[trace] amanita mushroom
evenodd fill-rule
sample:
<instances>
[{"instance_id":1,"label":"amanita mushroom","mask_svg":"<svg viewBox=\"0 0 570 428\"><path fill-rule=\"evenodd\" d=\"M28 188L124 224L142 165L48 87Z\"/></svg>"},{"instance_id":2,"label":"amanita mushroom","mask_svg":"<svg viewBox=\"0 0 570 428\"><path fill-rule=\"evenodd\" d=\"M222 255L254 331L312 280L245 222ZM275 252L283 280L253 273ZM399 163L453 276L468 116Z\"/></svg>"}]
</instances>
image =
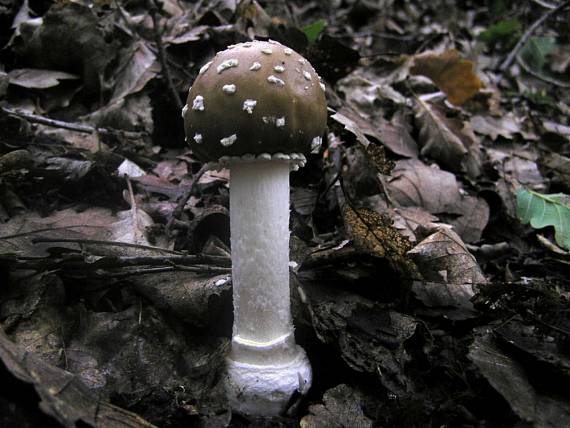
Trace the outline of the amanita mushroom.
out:
<instances>
[{"instance_id":1,"label":"amanita mushroom","mask_svg":"<svg viewBox=\"0 0 570 428\"><path fill-rule=\"evenodd\" d=\"M202 67L189 93L183 115L187 139L195 155L205 162L215 162L230 169L230 215L234 318L232 344L227 366L226 387L231 406L238 413L269 416L283 412L295 392L307 393L312 381L311 367L304 350L295 343L290 308L289 273L289 171L305 165L305 153L319 150L327 116L324 86L308 61L292 50L276 42L253 41L234 45L216 55L214 59Z\"/></svg>"}]
</instances>

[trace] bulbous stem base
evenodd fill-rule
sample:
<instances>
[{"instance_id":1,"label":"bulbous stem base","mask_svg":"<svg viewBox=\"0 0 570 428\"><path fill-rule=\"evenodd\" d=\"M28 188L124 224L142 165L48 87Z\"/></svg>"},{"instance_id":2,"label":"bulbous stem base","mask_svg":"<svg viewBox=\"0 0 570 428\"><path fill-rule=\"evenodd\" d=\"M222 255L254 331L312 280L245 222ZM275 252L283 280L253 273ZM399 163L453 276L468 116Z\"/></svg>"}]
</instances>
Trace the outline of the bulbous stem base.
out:
<instances>
[{"instance_id":1,"label":"bulbous stem base","mask_svg":"<svg viewBox=\"0 0 570 428\"><path fill-rule=\"evenodd\" d=\"M264 416L276 416L284 413L295 400L295 396L305 394L310 388L312 381L312 369L305 352L301 347L294 345L294 357L291 361L274 365L262 365L245 363L233 360L231 354L227 361L227 368L225 380L226 392L232 408L235 412L247 415Z\"/></svg>"}]
</instances>

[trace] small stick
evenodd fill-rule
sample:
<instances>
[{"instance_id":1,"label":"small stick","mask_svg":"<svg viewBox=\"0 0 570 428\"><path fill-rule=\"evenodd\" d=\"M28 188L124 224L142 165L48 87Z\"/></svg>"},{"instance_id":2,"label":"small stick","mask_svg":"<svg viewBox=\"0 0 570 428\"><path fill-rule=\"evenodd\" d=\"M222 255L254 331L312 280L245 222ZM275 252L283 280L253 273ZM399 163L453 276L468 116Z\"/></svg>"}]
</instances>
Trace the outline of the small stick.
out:
<instances>
[{"instance_id":1,"label":"small stick","mask_svg":"<svg viewBox=\"0 0 570 428\"><path fill-rule=\"evenodd\" d=\"M196 185L204 173L208 170L210 165L204 164L196 174L185 192L178 202L177 205L173 211L169 220L167 223L166 228L167 234L171 229L174 221L180 217L186 204L190 198L193 192Z\"/></svg>"},{"instance_id":2,"label":"small stick","mask_svg":"<svg viewBox=\"0 0 570 428\"><path fill-rule=\"evenodd\" d=\"M558 5L558 6L553 9L549 10L544 14L530 26L513 49L506 58L501 65L499 69L501 73L508 69L516 57L519 52L526 43L531 36L536 30L539 27L547 20L555 14L570 5L570 0L568 0ZM499 81L502 76L499 76L498 81Z\"/></svg>"},{"instance_id":3,"label":"small stick","mask_svg":"<svg viewBox=\"0 0 570 428\"><path fill-rule=\"evenodd\" d=\"M37 257L32 258L20 257L6 257L0 256L0 261L6 261L12 264L13 268L18 269L68 270L79 269L86 271L105 269L115 269L140 266L160 266L197 267L203 265L224 268L231 268L231 259L219 256L194 255L182 256L184 255L161 256L106 256L92 264L86 263L83 256L79 255L76 257L71 257L62 259L58 259Z\"/></svg>"},{"instance_id":4,"label":"small stick","mask_svg":"<svg viewBox=\"0 0 570 428\"><path fill-rule=\"evenodd\" d=\"M146 132L140 132L126 131L103 128L98 128L90 125L78 123L71 123L49 118L42 116L24 112L20 112L15 110L4 107L0 107L1 111L9 115L21 118L31 123L36 123L44 125L78 132L91 134L96 133L103 135L119 134L125 137L134 139L139 138L147 134Z\"/></svg>"},{"instance_id":5,"label":"small stick","mask_svg":"<svg viewBox=\"0 0 570 428\"><path fill-rule=\"evenodd\" d=\"M130 276L152 274L177 271L187 271L199 273L214 273L219 274L231 272L231 268L213 267L207 266L181 267L174 265L176 266L167 266L148 268L134 269L121 272L111 272L103 270L95 272L89 272L89 278L99 279L100 278L113 278L117 279L126 278ZM69 277L80 278L86 277L79 272L65 272Z\"/></svg>"},{"instance_id":6,"label":"small stick","mask_svg":"<svg viewBox=\"0 0 570 428\"><path fill-rule=\"evenodd\" d=\"M155 36L155 41L158 48L159 59L162 67L162 71L173 100L180 111L183 106L181 99L173 83L168 64L166 59L166 55L162 41L161 34L159 28L159 18L158 14L159 6L158 1L154 0L151 3L150 13L152 18Z\"/></svg>"},{"instance_id":7,"label":"small stick","mask_svg":"<svg viewBox=\"0 0 570 428\"><path fill-rule=\"evenodd\" d=\"M122 242L108 241L103 240L83 239L61 238L52 238L38 237L31 240L33 244L40 243L60 243L58 242L70 243L98 245L109 246L117 246L124 247L135 248L164 253L179 255L182 254L178 252L158 247Z\"/></svg>"}]
</instances>

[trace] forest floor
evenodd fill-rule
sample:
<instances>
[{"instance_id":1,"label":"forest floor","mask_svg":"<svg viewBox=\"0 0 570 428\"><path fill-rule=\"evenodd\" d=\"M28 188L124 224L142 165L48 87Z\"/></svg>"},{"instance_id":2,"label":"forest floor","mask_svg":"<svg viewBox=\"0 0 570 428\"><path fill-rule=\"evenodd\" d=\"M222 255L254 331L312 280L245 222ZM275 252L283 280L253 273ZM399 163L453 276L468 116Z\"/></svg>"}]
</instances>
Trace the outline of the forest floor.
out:
<instances>
[{"instance_id":1,"label":"forest floor","mask_svg":"<svg viewBox=\"0 0 570 428\"><path fill-rule=\"evenodd\" d=\"M374 0L288 1L77 1L1 0L0 9L0 231L0 427L94 426L99 427L470 427L569 427L570 423L570 36L570 2L557 0L417 1ZM232 328L228 170L205 170L186 144L180 113L191 85L201 67L226 46L254 39L274 39L305 56L325 82L329 123L319 152L308 155L306 166L291 174L291 293L296 339L306 350L315 372L312 389L279 418L258 419L232 414L221 384Z\"/></svg>"}]
</instances>

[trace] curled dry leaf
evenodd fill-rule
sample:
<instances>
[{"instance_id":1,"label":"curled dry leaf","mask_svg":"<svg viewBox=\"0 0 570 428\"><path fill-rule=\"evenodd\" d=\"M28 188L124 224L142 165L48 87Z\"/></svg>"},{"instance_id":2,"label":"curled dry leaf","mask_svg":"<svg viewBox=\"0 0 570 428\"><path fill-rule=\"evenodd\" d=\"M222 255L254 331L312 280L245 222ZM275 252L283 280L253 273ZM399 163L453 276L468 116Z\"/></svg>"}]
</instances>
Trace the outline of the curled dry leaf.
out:
<instances>
[{"instance_id":1,"label":"curled dry leaf","mask_svg":"<svg viewBox=\"0 0 570 428\"><path fill-rule=\"evenodd\" d=\"M117 428L127 426L135 428L151 428L153 425L137 415L101 400L96 393L91 392L85 385L78 376L43 361L36 355L25 351L9 340L4 331L0 328L0 358L9 372L18 379L33 386L40 398L40 407L42 411L56 419L64 427L74 427L79 420L90 426L103 426L111 428ZM29 402L33 401L36 397L28 397Z\"/></svg>"},{"instance_id":2,"label":"curled dry leaf","mask_svg":"<svg viewBox=\"0 0 570 428\"><path fill-rule=\"evenodd\" d=\"M379 85L358 76L351 75L341 81L338 86L346 95L351 107L343 106L337 114L333 115L333 119L345 125L346 129L358 136L356 129L368 137L373 137L394 153L406 157L416 158L418 154L417 144L410 134L410 127L403 111L400 107L389 122L383 117L384 109L378 107L384 104L385 98L382 93L386 91L386 85ZM390 89L403 100L397 104L406 104L406 99L397 91ZM339 116L335 117L339 114L351 120L354 124L347 124L345 119Z\"/></svg>"},{"instance_id":3,"label":"curled dry leaf","mask_svg":"<svg viewBox=\"0 0 570 428\"><path fill-rule=\"evenodd\" d=\"M145 42L139 41L125 49L128 52L123 52L120 63L116 68L121 71L116 75L115 80L113 85L114 91L110 101L110 104L127 96L142 90L147 83L157 74L157 67L153 67L156 60L156 56L150 49Z\"/></svg>"},{"instance_id":4,"label":"curled dry leaf","mask_svg":"<svg viewBox=\"0 0 570 428\"><path fill-rule=\"evenodd\" d=\"M89 92L95 92L101 89L102 77L108 64L115 58L118 41L107 42L104 32L94 11L89 7L74 3L58 4L50 7L38 26L34 26L33 32L22 32L23 43L18 45L20 52L33 67L57 70L78 70L82 75L83 83Z\"/></svg>"},{"instance_id":5,"label":"curled dry leaf","mask_svg":"<svg viewBox=\"0 0 570 428\"><path fill-rule=\"evenodd\" d=\"M386 258L397 266L409 276L418 277L413 274L418 270L405 254L413 247L410 241L393 226L391 220L374 211L367 208L353 208L346 204L343 211L344 222L355 243L356 247L363 251L375 256Z\"/></svg>"},{"instance_id":6,"label":"curled dry leaf","mask_svg":"<svg viewBox=\"0 0 570 428\"><path fill-rule=\"evenodd\" d=\"M426 280L433 281L438 281L450 284L460 284L469 285L487 282L474 256L470 254L460 237L450 229L442 227L415 246L408 254L412 256Z\"/></svg>"},{"instance_id":7,"label":"curled dry leaf","mask_svg":"<svg viewBox=\"0 0 570 428\"><path fill-rule=\"evenodd\" d=\"M480 143L470 127L458 120L446 117L445 112L439 107L426 102L419 98L415 110L415 116L420 128L420 134L421 154L431 157L450 170L455 171L463 170L470 178L474 179L481 174L481 162Z\"/></svg>"},{"instance_id":8,"label":"curled dry leaf","mask_svg":"<svg viewBox=\"0 0 570 428\"><path fill-rule=\"evenodd\" d=\"M373 426L373 421L366 417L363 412L359 398L355 395L355 391L346 384L341 384L325 392L323 398L323 404L317 404L309 406L309 415L303 417L300 423L301 428L317 428L342 427L349 427L368 428Z\"/></svg>"},{"instance_id":9,"label":"curled dry leaf","mask_svg":"<svg viewBox=\"0 0 570 428\"><path fill-rule=\"evenodd\" d=\"M513 139L514 134L521 133L521 126L519 122L511 112L503 117L499 118L495 118L487 115L485 116L473 116L470 121L473 130L479 134L489 136L494 141L500 136L509 140Z\"/></svg>"},{"instance_id":10,"label":"curled dry leaf","mask_svg":"<svg viewBox=\"0 0 570 428\"><path fill-rule=\"evenodd\" d=\"M567 398L555 393L549 393L543 388L536 387L537 384L544 384L544 380L536 382L538 374L526 370L524 366L510 355L505 352L488 328L481 328L470 347L468 357L488 382L508 403L513 412L528 426L546 428L556 428L566 425L570 417L570 407Z\"/></svg>"},{"instance_id":11,"label":"curled dry leaf","mask_svg":"<svg viewBox=\"0 0 570 428\"><path fill-rule=\"evenodd\" d=\"M570 194L570 157L564 156L554 152L549 152L542 155L539 161L539 166L544 173L549 173L554 176L551 178L552 184L560 187L568 194Z\"/></svg>"},{"instance_id":12,"label":"curled dry leaf","mask_svg":"<svg viewBox=\"0 0 570 428\"><path fill-rule=\"evenodd\" d=\"M61 80L75 80L79 78L77 75L59 71L52 70L34 69L25 68L27 69L19 69L11 70L8 74L10 84L27 88L40 89L44 89L53 87L59 85Z\"/></svg>"},{"instance_id":13,"label":"curled dry leaf","mask_svg":"<svg viewBox=\"0 0 570 428\"><path fill-rule=\"evenodd\" d=\"M422 207L430 213L442 217L446 214L450 216L446 221L452 225L466 242L474 242L479 240L489 218L489 207L484 199L472 196L464 195L454 175L433 167L429 167L418 160L398 161L388 185L388 189L392 198L402 207Z\"/></svg>"},{"instance_id":14,"label":"curled dry leaf","mask_svg":"<svg viewBox=\"0 0 570 428\"><path fill-rule=\"evenodd\" d=\"M415 281L412 288L417 297L427 306L431 308L436 307L439 313L443 313L453 319L466 319L474 316L474 309L470 300L474 295L473 285L487 282L474 256L470 254L460 237L454 232L447 228L442 227L415 246L408 254L413 258L426 282Z\"/></svg>"},{"instance_id":15,"label":"curled dry leaf","mask_svg":"<svg viewBox=\"0 0 570 428\"><path fill-rule=\"evenodd\" d=\"M479 92L483 85L475 72L474 62L461 58L459 52L453 49L440 53L428 52L417 55L413 58L413 64L409 71L413 75L422 75L431 79L439 89L446 93L450 102L455 105L460 106Z\"/></svg>"},{"instance_id":16,"label":"curled dry leaf","mask_svg":"<svg viewBox=\"0 0 570 428\"><path fill-rule=\"evenodd\" d=\"M79 213L71 209L55 212L46 218L34 213L27 213L14 217L7 223L3 225L0 241L0 253L40 257L47 256L50 249L54 247L61 247L79 249L78 244L62 243L34 243L34 238L40 237L58 239L104 239L108 225L117 220L110 210L100 208L92 208Z\"/></svg>"},{"instance_id":17,"label":"curled dry leaf","mask_svg":"<svg viewBox=\"0 0 570 428\"><path fill-rule=\"evenodd\" d=\"M303 288L307 297L306 301L316 335L323 342L334 346L351 369L377 377L386 389L398 395L407 393L413 386L414 380L407 376L405 366L410 357L406 344L417 332L419 323L415 318L395 311L384 309L377 304L356 294L338 290L324 289L316 284L304 283Z\"/></svg>"},{"instance_id":18,"label":"curled dry leaf","mask_svg":"<svg viewBox=\"0 0 570 428\"><path fill-rule=\"evenodd\" d=\"M357 113L350 109L342 109L330 117L332 119L342 125L346 130L354 135L359 143L366 147L371 143L366 136L366 134L374 136L377 135L375 131L366 120Z\"/></svg>"}]
</instances>

